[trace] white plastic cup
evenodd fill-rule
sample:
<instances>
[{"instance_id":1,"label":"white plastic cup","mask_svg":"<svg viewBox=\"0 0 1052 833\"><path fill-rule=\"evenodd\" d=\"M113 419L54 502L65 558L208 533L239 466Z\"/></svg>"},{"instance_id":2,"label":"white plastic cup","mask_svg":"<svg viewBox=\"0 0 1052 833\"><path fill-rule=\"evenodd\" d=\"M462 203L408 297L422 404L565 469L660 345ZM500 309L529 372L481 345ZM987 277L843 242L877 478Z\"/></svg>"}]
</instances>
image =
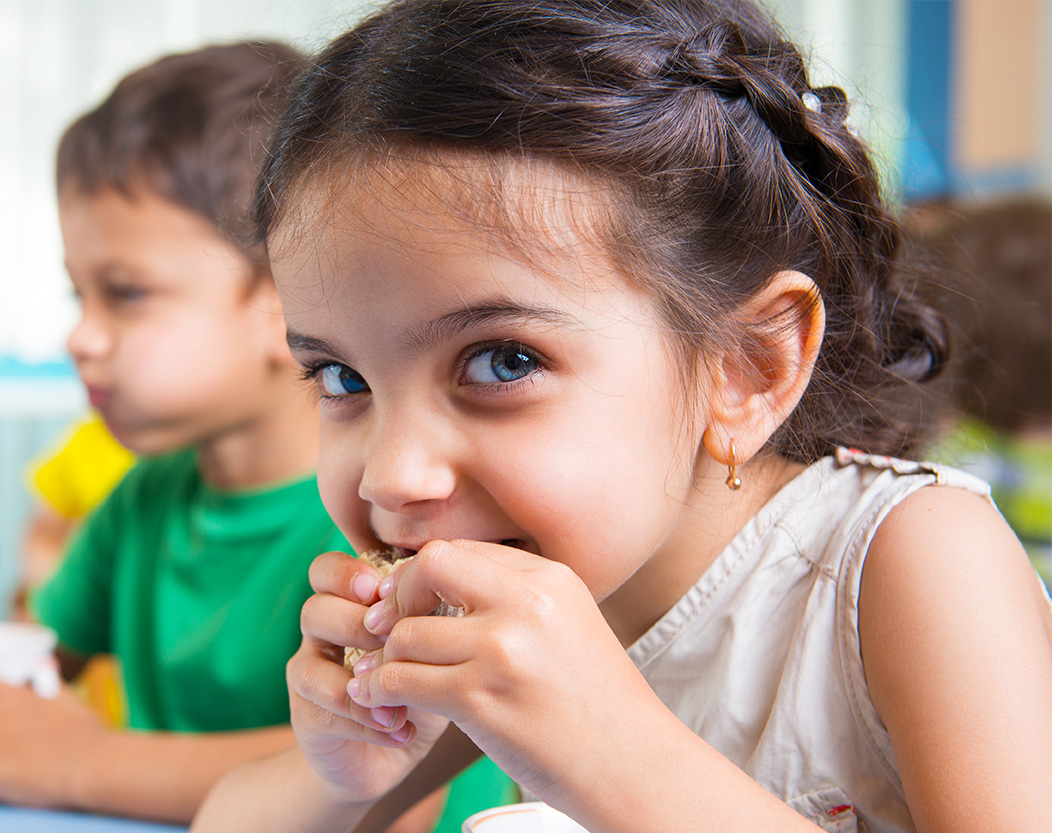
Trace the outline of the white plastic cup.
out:
<instances>
[{"instance_id":1,"label":"white plastic cup","mask_svg":"<svg viewBox=\"0 0 1052 833\"><path fill-rule=\"evenodd\" d=\"M60 678L54 652L57 642L57 636L53 630L36 624L17 622L0 622L0 681L11 686L30 686L38 696L52 699L58 695L60 688Z\"/></svg>"},{"instance_id":2,"label":"white plastic cup","mask_svg":"<svg viewBox=\"0 0 1052 833\"><path fill-rule=\"evenodd\" d=\"M462 833L588 833L588 831L568 816L541 802L527 802L488 809L472 815L462 824Z\"/></svg>"}]
</instances>

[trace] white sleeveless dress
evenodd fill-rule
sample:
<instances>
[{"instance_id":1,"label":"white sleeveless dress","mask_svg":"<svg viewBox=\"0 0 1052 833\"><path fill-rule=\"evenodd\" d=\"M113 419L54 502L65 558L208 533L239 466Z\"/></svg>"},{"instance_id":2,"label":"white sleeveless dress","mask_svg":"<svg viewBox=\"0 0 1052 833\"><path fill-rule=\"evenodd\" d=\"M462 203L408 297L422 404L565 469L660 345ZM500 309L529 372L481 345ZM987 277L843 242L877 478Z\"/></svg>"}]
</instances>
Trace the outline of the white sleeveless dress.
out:
<instances>
[{"instance_id":1,"label":"white sleeveless dress","mask_svg":"<svg viewBox=\"0 0 1052 833\"><path fill-rule=\"evenodd\" d=\"M686 595L628 650L631 658L666 705L689 727L765 787L825 830L840 832L898 833L915 829L905 801L890 740L870 698L861 661L857 606L864 559L877 527L894 506L916 490L932 484L960 487L990 497L987 484L955 469L839 450L835 457L821 459L785 486L744 528Z\"/></svg>"}]
</instances>

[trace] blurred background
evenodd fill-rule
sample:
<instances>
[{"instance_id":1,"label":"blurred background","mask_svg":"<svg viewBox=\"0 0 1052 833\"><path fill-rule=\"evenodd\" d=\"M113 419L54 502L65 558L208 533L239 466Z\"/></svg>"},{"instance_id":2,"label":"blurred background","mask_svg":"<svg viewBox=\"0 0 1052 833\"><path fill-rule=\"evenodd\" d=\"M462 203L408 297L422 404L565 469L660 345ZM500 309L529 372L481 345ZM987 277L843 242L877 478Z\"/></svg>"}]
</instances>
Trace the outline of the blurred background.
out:
<instances>
[{"instance_id":1,"label":"blurred background","mask_svg":"<svg viewBox=\"0 0 1052 833\"><path fill-rule=\"evenodd\" d=\"M52 179L54 150L62 130L72 119L101 100L122 74L164 53L237 38L278 37L311 53L351 24L369 5L353 0L71 0L0 0L0 109L7 127L0 132L0 421L0 619L16 579L20 533L29 501L24 479L24 466L87 406L63 347L77 310L63 268ZM767 5L810 57L816 86L833 82L845 88L853 100L851 120L874 150L887 186L896 196L909 201L948 200L970 205L1022 194L1047 200L1052 193L1052 0L768 0Z\"/></svg>"}]
</instances>

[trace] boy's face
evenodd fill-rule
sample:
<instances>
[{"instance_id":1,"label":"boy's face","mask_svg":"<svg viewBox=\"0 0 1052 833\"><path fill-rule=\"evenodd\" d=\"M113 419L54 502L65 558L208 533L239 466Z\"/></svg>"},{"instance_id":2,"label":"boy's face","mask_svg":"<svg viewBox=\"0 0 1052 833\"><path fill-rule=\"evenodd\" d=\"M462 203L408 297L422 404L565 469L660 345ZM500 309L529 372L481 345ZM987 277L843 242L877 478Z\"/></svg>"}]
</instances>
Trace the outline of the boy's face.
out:
<instances>
[{"instance_id":1,"label":"boy's face","mask_svg":"<svg viewBox=\"0 0 1052 833\"><path fill-rule=\"evenodd\" d=\"M357 549L385 544L414 550L433 539L466 539L509 544L567 564L584 580L597 600L607 597L678 537L692 489L693 446L660 320L649 297L627 285L591 239L574 231L574 217L558 211L544 220L551 241L532 263L510 252L499 239L448 215L447 184L424 171L408 170L403 181L377 200L377 181L349 185L335 204L307 202L272 243L272 265L285 310L293 355L315 380L322 397L319 485L326 508Z\"/></svg>"},{"instance_id":2,"label":"boy's face","mask_svg":"<svg viewBox=\"0 0 1052 833\"><path fill-rule=\"evenodd\" d=\"M91 401L120 443L141 454L156 454L207 441L250 421L268 387L263 383L274 354L274 311L253 308L250 263L203 218L151 193L141 192L132 199L112 189L88 196L69 187L60 195L59 212L67 268L81 305L81 318L69 337L68 346Z\"/></svg>"}]
</instances>

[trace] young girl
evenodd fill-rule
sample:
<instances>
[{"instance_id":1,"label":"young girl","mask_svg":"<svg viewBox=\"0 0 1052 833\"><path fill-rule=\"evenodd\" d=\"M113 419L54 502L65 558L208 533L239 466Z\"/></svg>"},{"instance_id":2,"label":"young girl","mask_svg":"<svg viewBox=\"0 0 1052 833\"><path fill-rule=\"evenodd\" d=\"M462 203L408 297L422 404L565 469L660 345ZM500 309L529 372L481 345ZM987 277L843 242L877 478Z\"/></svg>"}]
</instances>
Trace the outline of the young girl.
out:
<instances>
[{"instance_id":1,"label":"young girl","mask_svg":"<svg viewBox=\"0 0 1052 833\"><path fill-rule=\"evenodd\" d=\"M237 771L209 797L195 830L371 830L448 774L453 751L483 750L526 789L593 831L1024 831L1045 823L1052 772L1052 610L1026 557L978 482L952 470L904 460L920 443L926 388L947 359L939 316L922 302L863 146L844 122L848 104L839 89L811 89L799 54L753 5L727 0L410 0L387 7L329 46L305 77L274 140L256 205L288 321L290 347L321 393L321 490L326 507L356 548L390 547L416 558L381 582L369 567L335 554L314 562L302 647L288 669L299 749ZM349 673L340 664L344 644L371 650ZM465 609L462 618L426 616L442 601Z\"/></svg>"}]
</instances>

